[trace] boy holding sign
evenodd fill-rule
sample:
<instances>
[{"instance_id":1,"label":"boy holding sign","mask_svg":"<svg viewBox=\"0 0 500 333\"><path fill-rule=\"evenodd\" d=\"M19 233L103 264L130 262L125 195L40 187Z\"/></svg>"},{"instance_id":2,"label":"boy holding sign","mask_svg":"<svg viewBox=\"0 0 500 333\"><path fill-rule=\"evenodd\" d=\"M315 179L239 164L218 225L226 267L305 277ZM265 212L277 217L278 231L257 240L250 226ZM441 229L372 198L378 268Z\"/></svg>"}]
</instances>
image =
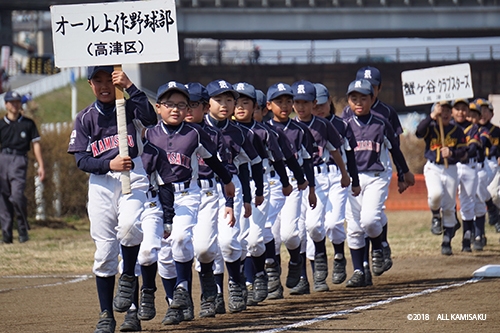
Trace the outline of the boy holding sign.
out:
<instances>
[{"instance_id":1,"label":"boy holding sign","mask_svg":"<svg viewBox=\"0 0 500 333\"><path fill-rule=\"evenodd\" d=\"M137 283L134 272L140 244L142 240L142 233L139 223L148 190L149 182L140 157L141 138L136 136L136 131L132 119L139 119L146 127L157 124L156 114L145 93L138 89L122 71L114 71L112 66L94 66L88 68L88 81L97 100L78 114L71 134L68 151L75 156L78 169L90 173L88 210L91 236L95 243L96 247L93 271L96 276L97 291L101 309L100 317L94 333L114 332L116 324L112 311L125 312L130 308ZM125 104L127 124L129 156L122 158L119 154L117 135L118 131L115 102L115 86L119 86L126 90L130 97ZM120 177L122 171L130 171L131 184L131 193L126 195L122 193ZM117 294L113 300L115 276L118 272L118 256L121 251L123 258L123 272L119 280Z\"/></svg>"}]
</instances>

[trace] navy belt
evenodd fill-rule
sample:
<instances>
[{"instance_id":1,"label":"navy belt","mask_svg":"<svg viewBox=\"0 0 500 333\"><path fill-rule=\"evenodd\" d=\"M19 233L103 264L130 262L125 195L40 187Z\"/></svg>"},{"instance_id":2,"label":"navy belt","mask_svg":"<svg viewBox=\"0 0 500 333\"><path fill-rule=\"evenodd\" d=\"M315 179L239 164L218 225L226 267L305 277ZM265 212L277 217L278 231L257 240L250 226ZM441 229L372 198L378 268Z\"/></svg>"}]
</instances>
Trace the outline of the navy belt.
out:
<instances>
[{"instance_id":1,"label":"navy belt","mask_svg":"<svg viewBox=\"0 0 500 333\"><path fill-rule=\"evenodd\" d=\"M8 148L2 148L1 152L4 154L13 155L25 156L27 153L26 151L22 151L14 149Z\"/></svg>"},{"instance_id":2,"label":"navy belt","mask_svg":"<svg viewBox=\"0 0 500 333\"><path fill-rule=\"evenodd\" d=\"M185 191L185 190L189 189L190 185L190 181L184 181L186 182L182 182L172 183L176 192Z\"/></svg>"},{"instance_id":3,"label":"navy belt","mask_svg":"<svg viewBox=\"0 0 500 333\"><path fill-rule=\"evenodd\" d=\"M270 171L270 175L271 177L275 177L276 176L276 172L273 170L274 171Z\"/></svg>"},{"instance_id":4,"label":"navy belt","mask_svg":"<svg viewBox=\"0 0 500 333\"><path fill-rule=\"evenodd\" d=\"M209 182L208 183L209 188L211 188L215 185L214 184L213 178L208 178L210 179L198 179L197 181L198 185L200 188L204 188L204 186L202 185L207 183L205 182ZM203 184L202 183L203 181Z\"/></svg>"}]
</instances>

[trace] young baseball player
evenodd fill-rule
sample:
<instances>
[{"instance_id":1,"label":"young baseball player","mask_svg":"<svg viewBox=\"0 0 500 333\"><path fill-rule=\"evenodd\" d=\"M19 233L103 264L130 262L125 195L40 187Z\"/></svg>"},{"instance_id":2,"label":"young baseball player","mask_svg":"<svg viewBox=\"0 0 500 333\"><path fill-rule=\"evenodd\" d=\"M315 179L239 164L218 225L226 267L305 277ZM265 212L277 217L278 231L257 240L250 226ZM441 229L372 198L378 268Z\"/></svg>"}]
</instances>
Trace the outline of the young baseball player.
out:
<instances>
[{"instance_id":1,"label":"young baseball player","mask_svg":"<svg viewBox=\"0 0 500 333\"><path fill-rule=\"evenodd\" d=\"M175 180L165 152L159 149L146 140L143 140L143 148L140 156L149 179L149 189L141 218L141 226L143 233L143 240L140 246L138 257L138 263L140 267L140 272L136 271L136 275L142 275L141 297L139 303L139 291L137 287L134 297L134 301L125 316L125 320L120 327L120 332L130 332L141 331L141 320L151 320L156 316L155 299L158 254L162 246L162 241L166 241L171 232L174 213L174 194L171 182ZM145 128L134 120L138 129L142 133ZM171 271L175 271L175 266Z\"/></svg>"},{"instance_id":2,"label":"young baseball player","mask_svg":"<svg viewBox=\"0 0 500 333\"><path fill-rule=\"evenodd\" d=\"M441 253L445 255L452 255L451 241L455 233L456 218L455 211L455 199L458 187L457 162L466 155L466 138L460 127L451 123L452 108L450 102L446 101L436 102L432 107L430 115L420 122L415 133L417 137L425 140L426 146L424 155L428 161L424 167L424 173L426 185L428 193L428 203L432 213L431 229L436 229L436 224L439 229L442 224L444 228L443 237L441 248ZM442 120L444 138L440 135L439 121L438 116ZM447 160L447 168L445 165L445 160ZM442 143L444 140L444 147Z\"/></svg>"},{"instance_id":3,"label":"young baseball player","mask_svg":"<svg viewBox=\"0 0 500 333\"><path fill-rule=\"evenodd\" d=\"M200 311L200 317L214 317L216 314L216 308L217 286L215 282L213 266L218 253L217 232L217 227L219 216L219 200L223 193L219 193L216 176L212 169L201 159L199 159L198 180L198 184L201 190L201 199L198 214L198 221L193 230L193 241L197 263L196 268L199 272L200 283L202 292ZM209 97L205 87L198 82L186 84L190 97L190 106L186 118L186 122L198 124L201 128L207 132L213 142L217 143L219 157L226 166L229 163L230 155L227 147L223 140L222 132L218 128L208 125L204 117L209 108ZM225 213L231 216L233 215L232 198L226 198L226 205L224 208ZM223 274L223 270L214 272L218 274Z\"/></svg>"},{"instance_id":4,"label":"young baseball player","mask_svg":"<svg viewBox=\"0 0 500 333\"><path fill-rule=\"evenodd\" d=\"M414 176L409 170L403 155L400 150L391 127L385 120L377 117L371 111L374 97L371 83L363 78L350 83L347 93L349 106L355 115L346 120L351 126L357 142L355 150L356 163L358 168L361 191L356 198L353 193L349 193L346 211L346 216L348 232L347 237L353 263L354 274L347 282L346 287L361 287L366 285L363 262L366 243L365 234L369 239L372 246L371 250L373 274L377 276L383 274L386 269L382 247L382 236L383 228L381 222L383 206L388 191L387 178L384 173L388 163L385 159L389 157L384 153L385 149L389 150L394 161L401 167L404 177L404 181L409 184L414 184Z\"/></svg>"},{"instance_id":5,"label":"young baseball player","mask_svg":"<svg viewBox=\"0 0 500 333\"><path fill-rule=\"evenodd\" d=\"M22 96L18 93L14 91L9 91L4 94L4 99L7 112L4 118L0 120L0 144L1 148L0 157L0 223L2 230L2 239L0 243L9 244L13 242L13 222L15 217L17 219L18 235L19 242L23 243L29 240L28 232L29 228L27 217L27 199L24 193L26 185L26 176L28 165L27 152L31 149L30 145L33 144L33 150L38 166L37 174L40 181L44 181L45 173L41 149L40 138L36 124L30 119L23 116L22 111Z\"/></svg>"},{"instance_id":6,"label":"young baseball player","mask_svg":"<svg viewBox=\"0 0 500 333\"><path fill-rule=\"evenodd\" d=\"M267 107L274 115L269 124L284 132L296 152L297 159L304 171L308 182L298 183L289 167L287 171L292 179L291 183L294 189L290 195L286 197L285 202L280 213L280 219L275 221L272 229L276 243L276 253L279 253L281 242L285 244L290 256L286 286L291 289L291 294L300 294L309 293L309 285L305 271L305 253L301 254L301 240L299 228L299 219L301 215L302 203L302 190L309 186L309 192L306 194L310 208L316 207L317 201L315 193L315 178L312 161L314 149L314 139L307 126L289 118L293 108L293 92L291 87L284 83L276 83L269 88L267 94ZM266 267L266 271L274 277L279 276L279 265L275 261L275 265Z\"/></svg>"},{"instance_id":7,"label":"young baseball player","mask_svg":"<svg viewBox=\"0 0 500 333\"><path fill-rule=\"evenodd\" d=\"M298 222L305 226L307 232L307 236L303 238L303 251L305 251L308 237L310 240L312 257L308 258L314 261L314 291L327 291L329 286L325 283L328 272L328 267L325 242L326 236L325 225L325 206L328 200L328 194L330 186L328 165L324 162L332 157L339 169L341 174L341 178L340 183L342 188L348 187L350 183L350 179L339 151L343 141L336 129L331 123L323 118L319 118L313 115L312 112L316 104L316 90L314 84L308 81L303 80L295 82L292 86L293 97L294 101L293 106L297 116L296 120L300 123L305 124L312 133L318 151L313 156L313 165L316 183L315 192L318 199L318 203L314 209L308 208L306 203L303 205L301 218ZM307 197L303 200L307 203Z\"/></svg>"},{"instance_id":8,"label":"young baseball player","mask_svg":"<svg viewBox=\"0 0 500 333\"><path fill-rule=\"evenodd\" d=\"M232 160L228 167L233 176L233 181L236 188L234 203L234 222L228 223L227 218L219 215L218 236L219 244L229 277L229 301L228 308L231 313L243 311L246 307L246 299L247 293L245 282L241 279L242 271L241 259L243 255L242 243L240 238L241 228L240 222L243 206L245 206L245 216L249 217L251 213L251 208L249 200L250 190L248 168L247 163L251 166L253 179L256 185L256 205L262 198L263 192L262 161L248 137L246 131L236 124L229 120L234 113L236 99L240 96L230 83L224 80L216 80L209 83L206 88L209 96L209 111L206 118L209 125L219 128L222 132L224 140L230 149ZM220 294L222 294L222 288L221 279L216 277ZM223 199L218 207L225 207L226 203ZM247 193L242 198L242 193ZM245 204L242 199L246 199Z\"/></svg>"},{"instance_id":9,"label":"young baseball player","mask_svg":"<svg viewBox=\"0 0 500 333\"><path fill-rule=\"evenodd\" d=\"M248 231L248 251L253 261L246 261L245 266L245 270L247 282L247 288L252 296L253 305L265 300L268 295L268 277L265 270L266 250L270 245L265 245L273 238L265 239L265 229L267 221L270 195L270 186L269 177L276 177L277 174L282 185L282 193L286 196L290 194L292 190L285 167L283 153L279 146L278 140L268 127L258 122L253 119L254 110L258 107L256 98L257 96L254 86L244 82L233 85L240 96L237 101L234 117L240 126L246 128L254 133L254 139L253 143L263 162L264 172L264 199L261 205L252 210L252 214L248 219L249 226ZM250 185L255 188L253 180ZM273 249L276 245L272 244Z\"/></svg>"},{"instance_id":10,"label":"young baseball player","mask_svg":"<svg viewBox=\"0 0 500 333\"><path fill-rule=\"evenodd\" d=\"M196 183L198 176L198 159L202 158L221 179L229 196L234 195L234 187L231 181L231 176L217 157L217 146L206 133L197 125L184 122L189 106L189 92L185 85L172 81L158 87L156 109L162 120L158 125L146 131L146 138L158 147L166 152L176 179L173 183L175 196L175 203L174 208L176 213L173 219L174 226L170 236L172 243L171 250L176 269L177 277L173 298L169 306L173 309L183 310L192 308L191 286L192 282L192 265L194 257L193 237L192 230L196 223L200 196L200 189ZM160 268L159 273L162 278L167 279L168 273L163 265L164 259L168 258L165 253L169 248L162 248L159 255Z\"/></svg>"},{"instance_id":11,"label":"young baseball player","mask_svg":"<svg viewBox=\"0 0 500 333\"><path fill-rule=\"evenodd\" d=\"M281 241L274 238L273 229L274 225L285 202L286 195L288 191L282 184L287 184L283 177L289 177L285 168L283 176L278 165L275 169L270 172L268 176L269 182L269 206L267 214L264 232L264 240L266 248L266 272L268 276L268 295L267 299L279 299L283 298L283 289L280 279L280 255L279 253ZM293 175L293 177L297 182L299 190L307 188L307 183L303 171L297 160L294 148L283 131L267 122L261 124L267 129L269 133L275 137L283 154L286 165ZM265 118L269 118L268 113L266 96L261 90L256 90L256 96L257 104L253 116L254 120L261 123Z\"/></svg>"},{"instance_id":12,"label":"young baseball player","mask_svg":"<svg viewBox=\"0 0 500 333\"><path fill-rule=\"evenodd\" d=\"M68 151L75 156L78 168L90 174L89 182L88 209L91 236L95 242L96 248L93 271L96 276L97 292L101 309L100 317L95 332L114 332L116 326L113 311L124 312L130 308L136 287L136 279L134 273L140 245L143 238L139 223L147 199L146 194L149 184L139 153L140 137L138 137L132 119L139 119L146 127L157 123L156 114L145 93L139 90L122 71L114 71L112 66L97 66L88 68L88 81L97 100L78 114L71 134ZM120 86L126 90L130 97L125 104L127 123L129 157L120 157L118 148L115 97L115 86ZM126 195L122 194L120 176L122 171L130 171L131 193ZM121 251L123 262L123 272L119 279L117 293L113 300L115 276L118 272L118 256Z\"/></svg>"},{"instance_id":13,"label":"young baseball player","mask_svg":"<svg viewBox=\"0 0 500 333\"><path fill-rule=\"evenodd\" d=\"M487 187L493 178L493 174L485 160L485 149L491 147L491 143L490 136L486 127L478 125L481 117L481 113L480 108L473 103L468 106L470 110L468 114L467 120L471 122L471 126L465 130L468 139L473 135L478 142L476 154L477 162L476 166L478 182L477 186L477 190L474 196L474 211L475 215L474 226L474 240L469 237L468 248L463 247L462 251L470 252L470 244L473 240L473 249L480 252L486 244L485 229L486 201L492 199ZM468 154L469 159L474 156ZM471 225L469 224L469 231L471 231Z\"/></svg>"},{"instance_id":14,"label":"young baseball player","mask_svg":"<svg viewBox=\"0 0 500 333\"><path fill-rule=\"evenodd\" d=\"M488 221L490 225L494 225L497 231L500 232L500 219L498 207L497 207L499 195L499 187L500 171L499 167L500 161L500 151L499 147L500 139L500 128L492 124L491 120L493 116L493 107L486 99L479 98L474 101L475 105L480 108L481 113L481 117L479 121L479 125L486 127L490 135L491 147L486 147L486 159L485 161L489 166L494 176L488 187L490 194L492 200L488 199L486 201L488 212Z\"/></svg>"},{"instance_id":15,"label":"young baseball player","mask_svg":"<svg viewBox=\"0 0 500 333\"><path fill-rule=\"evenodd\" d=\"M466 136L467 150L467 155L466 159L457 162L458 189L460 205L460 213L463 224L463 230L462 251L470 252L471 238L471 232L476 218L480 220L485 217L475 216L475 200L478 189L478 176L477 172L478 164L478 151L482 149L477 125L472 124L468 119L469 115L469 101L464 99L460 99L453 102L451 123L460 127ZM443 233L440 225L439 229L433 228L432 232L435 234Z\"/></svg>"},{"instance_id":16,"label":"young baseball player","mask_svg":"<svg viewBox=\"0 0 500 333\"><path fill-rule=\"evenodd\" d=\"M331 157L327 162L329 171L328 175L330 184L328 194L328 199L325 209L325 225L326 233L334 248L334 255L332 279L332 284L339 284L345 281L347 276L346 271L346 261L344 251L344 244L346 237L344 225L345 219L345 209L348 193L348 187L341 187L341 179L342 175L333 158ZM346 165L352 180L352 184L351 188L355 197L360 193L358 172L354 152L357 143L351 128L346 122L339 117L335 115L335 109L327 88L322 83L315 83L316 93L316 104L312 112L315 116L324 118L330 121L343 139L344 143L340 150L343 160Z\"/></svg>"},{"instance_id":17,"label":"young baseball player","mask_svg":"<svg viewBox=\"0 0 500 333\"><path fill-rule=\"evenodd\" d=\"M399 135L402 134L403 130L396 111L393 107L381 101L378 97L382 88L382 76L380 72L376 67L370 66L366 66L359 69L356 74L356 79L364 79L369 81L372 85L374 96L374 101L371 107L372 112L376 115L387 120L392 127L398 146L399 144ZM385 205L383 205L382 219L381 219L383 227L382 237L385 265L386 270L388 270L392 267L391 250L387 237L388 232L387 217L385 213ZM396 164L398 180L398 189L399 193L404 192L409 185L403 181L404 177L400 168ZM392 164L389 157L383 159L388 161L385 172L388 187L392 178ZM367 274L366 277L369 281L371 273L369 266L369 247L367 245L365 255L365 270ZM347 118L353 113L347 105L342 115L342 118ZM387 149L384 154L389 154Z\"/></svg>"}]
</instances>

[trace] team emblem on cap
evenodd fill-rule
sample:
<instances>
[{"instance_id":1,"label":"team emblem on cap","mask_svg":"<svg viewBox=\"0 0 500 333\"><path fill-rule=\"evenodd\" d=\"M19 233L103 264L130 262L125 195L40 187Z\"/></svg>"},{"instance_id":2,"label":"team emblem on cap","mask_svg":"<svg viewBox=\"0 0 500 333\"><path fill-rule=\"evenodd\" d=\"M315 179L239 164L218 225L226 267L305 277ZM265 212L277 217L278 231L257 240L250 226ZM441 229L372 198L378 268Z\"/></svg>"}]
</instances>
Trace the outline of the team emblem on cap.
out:
<instances>
[{"instance_id":1,"label":"team emblem on cap","mask_svg":"<svg viewBox=\"0 0 500 333\"><path fill-rule=\"evenodd\" d=\"M301 85L298 85L297 90L297 94L303 94L307 93L305 91L305 86L303 84L299 84Z\"/></svg>"},{"instance_id":2,"label":"team emblem on cap","mask_svg":"<svg viewBox=\"0 0 500 333\"><path fill-rule=\"evenodd\" d=\"M365 70L364 74L364 78L367 79L371 79L372 77L371 70L367 69L368 70Z\"/></svg>"},{"instance_id":3,"label":"team emblem on cap","mask_svg":"<svg viewBox=\"0 0 500 333\"><path fill-rule=\"evenodd\" d=\"M220 88L229 88L226 82L227 81L219 81L218 83Z\"/></svg>"},{"instance_id":4,"label":"team emblem on cap","mask_svg":"<svg viewBox=\"0 0 500 333\"><path fill-rule=\"evenodd\" d=\"M356 81L355 84L355 88L361 88L362 86L362 85L361 81Z\"/></svg>"},{"instance_id":5,"label":"team emblem on cap","mask_svg":"<svg viewBox=\"0 0 500 333\"><path fill-rule=\"evenodd\" d=\"M241 91L239 90L244 90L245 88L245 87L244 83L238 83L236 87L236 90Z\"/></svg>"},{"instance_id":6,"label":"team emblem on cap","mask_svg":"<svg viewBox=\"0 0 500 333\"><path fill-rule=\"evenodd\" d=\"M168 84L168 88L172 88L177 86L177 83L174 81L170 81Z\"/></svg>"},{"instance_id":7,"label":"team emblem on cap","mask_svg":"<svg viewBox=\"0 0 500 333\"><path fill-rule=\"evenodd\" d=\"M280 83L277 85L277 89L280 91L285 91L286 89L287 88L283 85L285 84Z\"/></svg>"}]
</instances>

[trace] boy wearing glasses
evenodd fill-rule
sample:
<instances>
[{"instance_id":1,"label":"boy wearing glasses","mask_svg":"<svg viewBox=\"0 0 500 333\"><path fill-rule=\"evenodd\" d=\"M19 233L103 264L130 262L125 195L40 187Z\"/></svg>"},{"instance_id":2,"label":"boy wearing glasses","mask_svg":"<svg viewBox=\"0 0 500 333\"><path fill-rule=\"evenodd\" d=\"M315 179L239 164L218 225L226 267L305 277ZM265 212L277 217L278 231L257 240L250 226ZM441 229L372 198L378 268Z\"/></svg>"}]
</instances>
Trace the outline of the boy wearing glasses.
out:
<instances>
[{"instance_id":1,"label":"boy wearing glasses","mask_svg":"<svg viewBox=\"0 0 500 333\"><path fill-rule=\"evenodd\" d=\"M168 261L170 249L176 269L177 276L169 311L174 310L180 311L188 309L192 313L193 304L191 295L192 273L192 265L194 257L193 236L193 228L196 224L200 197L200 189L196 183L198 176L198 159L201 158L221 179L225 186L227 196L234 196L234 187L231 181L231 177L217 157L217 147L207 134L197 125L184 122L189 106L189 92L185 85L172 81L158 87L156 109L162 120L153 128L147 130L145 136L150 142L167 153L167 157L176 179L173 183L174 191L174 203L175 215L173 219L173 228L170 236L171 248L163 245L159 255L159 273L162 278L167 295L171 293L169 278ZM164 324L170 324L168 313L164 320Z\"/></svg>"}]
</instances>

